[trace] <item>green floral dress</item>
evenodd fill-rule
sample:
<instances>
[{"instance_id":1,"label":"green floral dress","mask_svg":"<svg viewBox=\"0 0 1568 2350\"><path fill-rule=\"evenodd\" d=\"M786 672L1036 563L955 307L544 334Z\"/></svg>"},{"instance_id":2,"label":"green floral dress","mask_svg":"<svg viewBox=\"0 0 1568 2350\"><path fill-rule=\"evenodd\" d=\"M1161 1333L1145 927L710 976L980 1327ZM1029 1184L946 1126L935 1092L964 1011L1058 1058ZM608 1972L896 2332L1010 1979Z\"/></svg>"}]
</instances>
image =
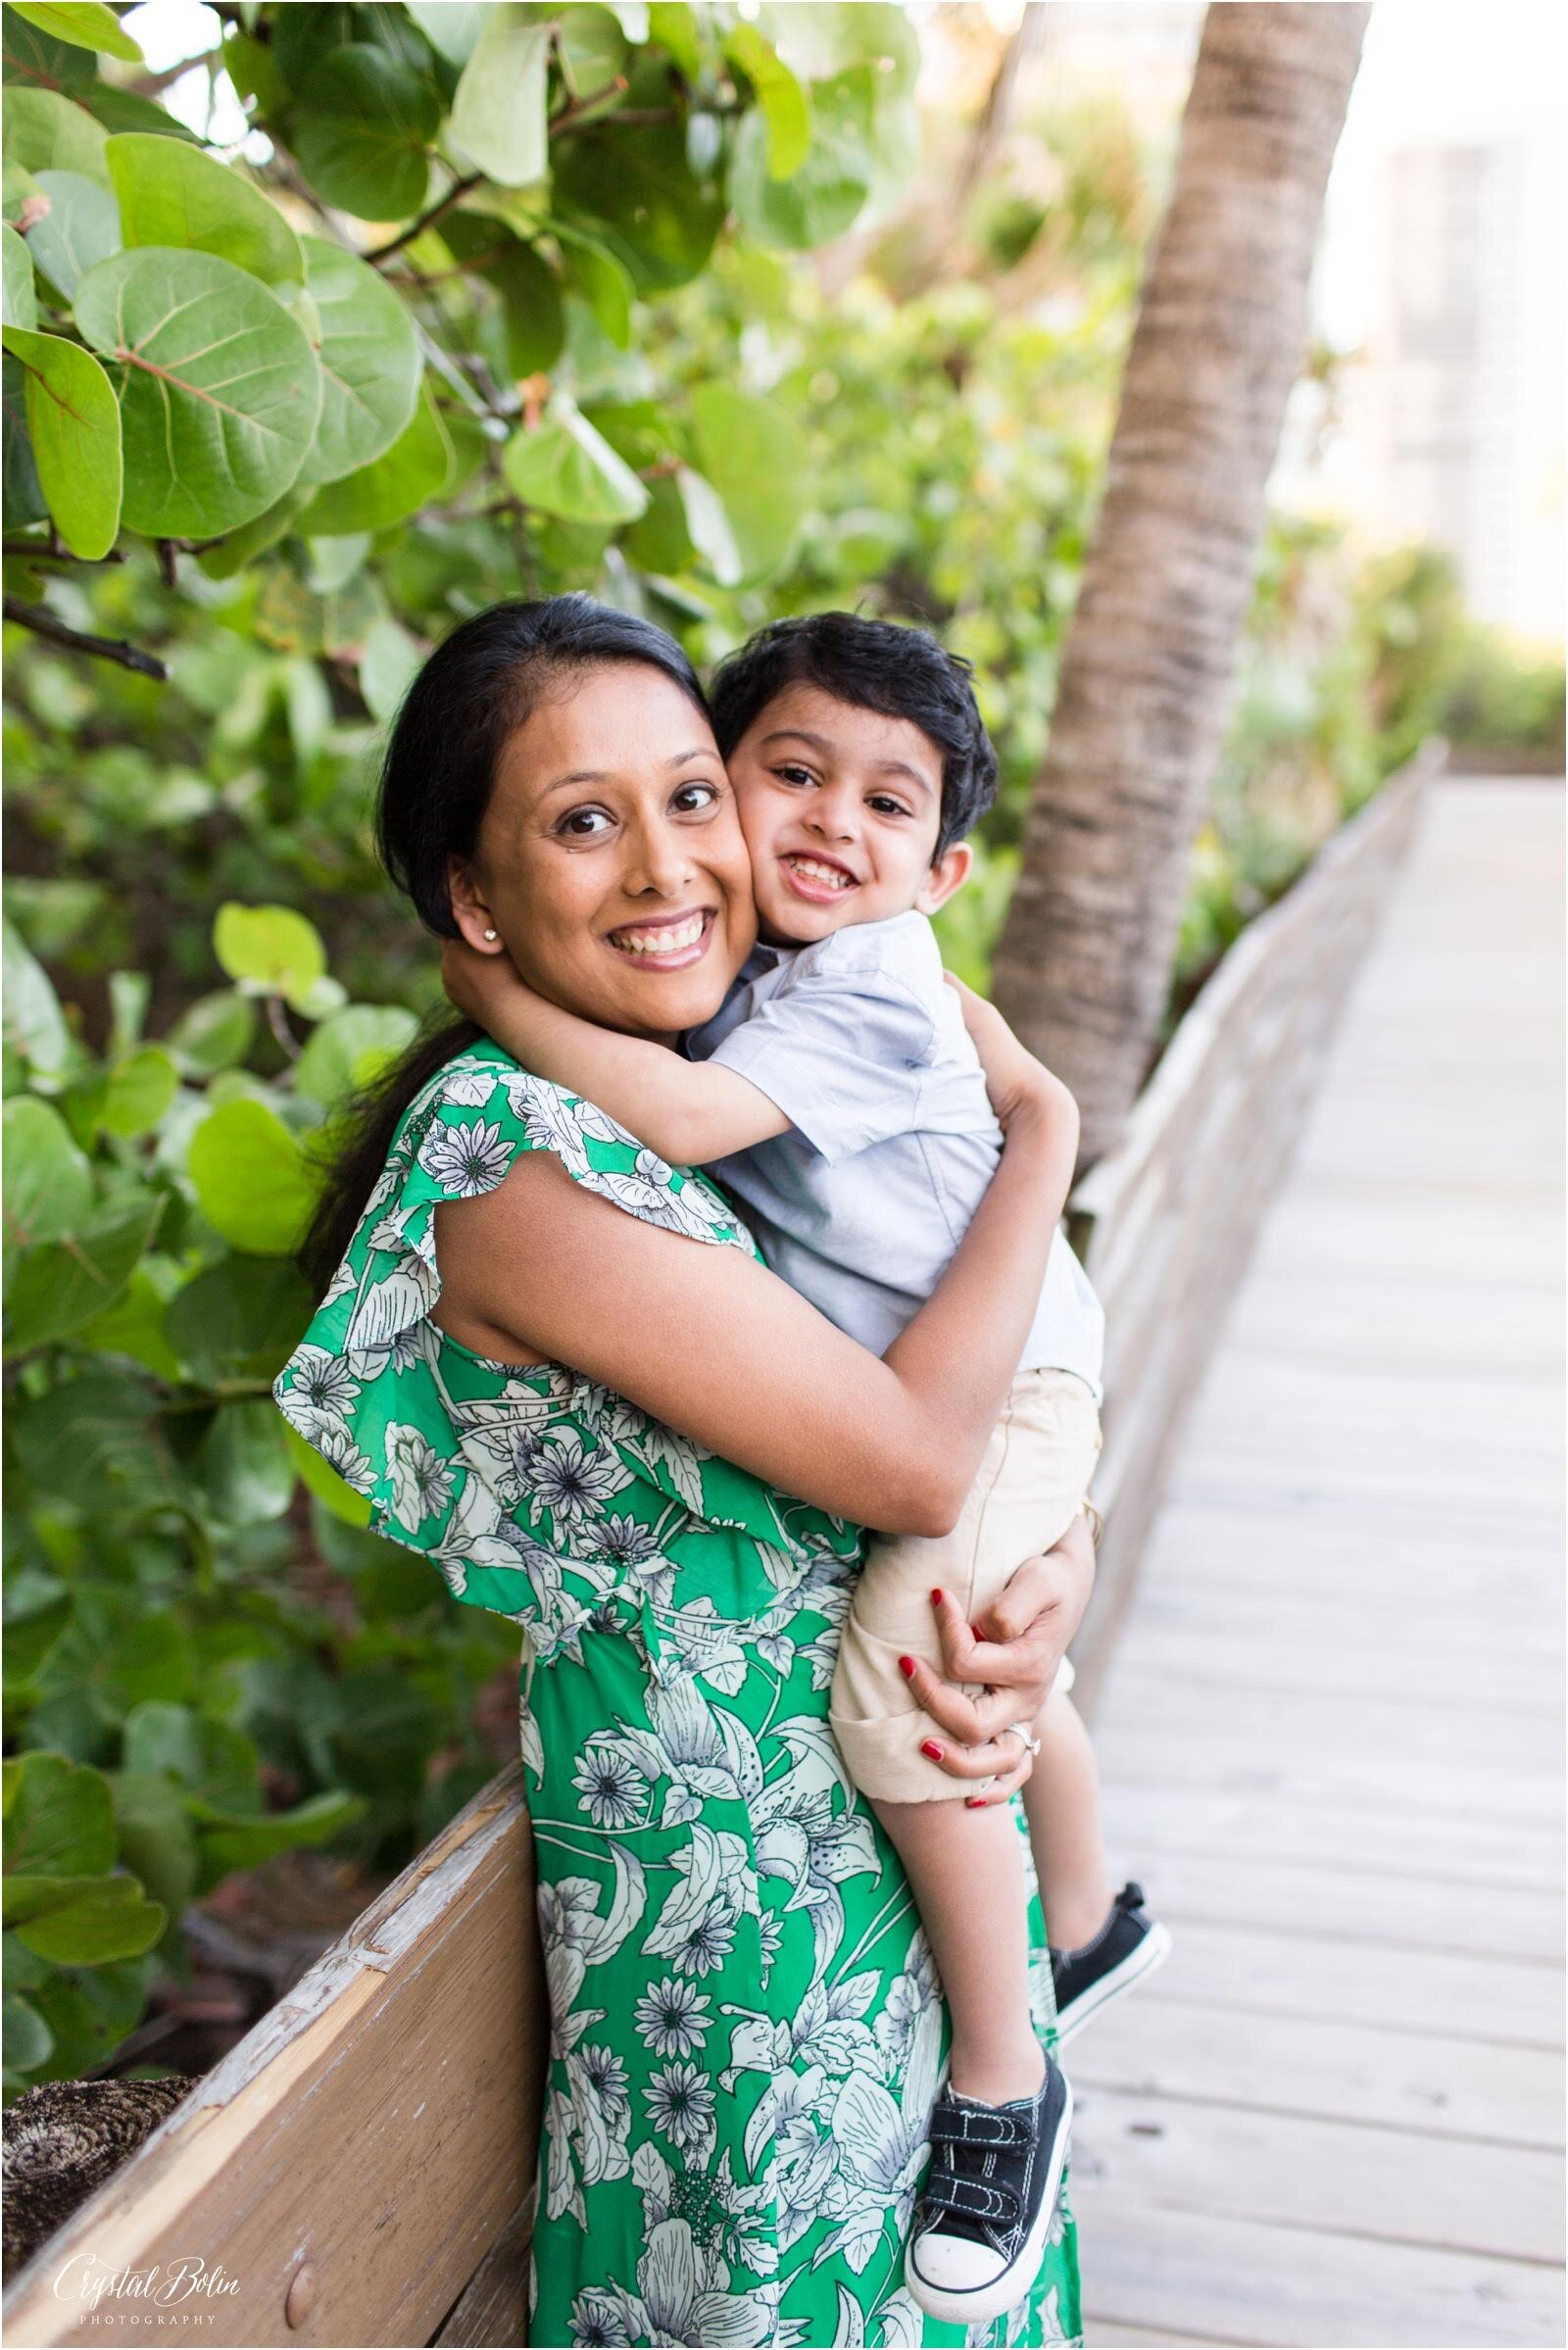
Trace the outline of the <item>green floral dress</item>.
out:
<instances>
[{"instance_id":1,"label":"green floral dress","mask_svg":"<svg viewBox=\"0 0 1568 2350\"><path fill-rule=\"evenodd\" d=\"M1080 2328L1073 2224L1063 2195L1042 2277L1014 2313L969 2335L923 2318L903 2284L903 2253L948 2034L934 1969L898 1859L845 1775L826 1723L826 1694L858 1556L861 1530L770 1489L564 1366L521 1369L479 1357L435 1326L434 1205L499 1186L517 1151L549 1150L576 1180L628 1212L704 1246L756 1248L730 1205L698 1176L671 1169L593 1105L539 1080L487 1041L454 1057L409 1107L350 1248L274 1393L288 1419L372 1505L374 1529L430 1556L455 1596L525 1627L521 1738L535 1839L553 2032L532 2276L536 2344L808 2345L1077 2341ZM1038 2028L1054 2033L1041 1919L1033 1903Z\"/></svg>"}]
</instances>

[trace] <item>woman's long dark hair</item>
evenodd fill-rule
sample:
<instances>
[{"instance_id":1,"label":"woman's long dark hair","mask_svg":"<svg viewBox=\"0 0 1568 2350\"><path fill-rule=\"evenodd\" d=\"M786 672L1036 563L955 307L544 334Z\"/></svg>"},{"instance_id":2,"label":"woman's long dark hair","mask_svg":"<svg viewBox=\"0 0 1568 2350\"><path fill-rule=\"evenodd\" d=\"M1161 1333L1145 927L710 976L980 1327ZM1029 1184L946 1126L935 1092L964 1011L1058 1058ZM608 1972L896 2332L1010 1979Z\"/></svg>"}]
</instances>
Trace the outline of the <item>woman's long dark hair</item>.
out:
<instances>
[{"instance_id":1,"label":"woman's long dark hair","mask_svg":"<svg viewBox=\"0 0 1568 2350\"><path fill-rule=\"evenodd\" d=\"M461 623L427 660L407 691L387 745L376 797L375 835L380 860L431 933L448 938L460 936L450 898L449 860L471 857L493 790L497 765L508 739L525 721L549 682L589 666L638 662L663 673L707 715L707 704L693 665L675 640L652 623L575 593L542 600L500 603ZM318 1298L342 1260L407 1106L438 1069L484 1032L469 1021L446 1019L420 1033L402 1057L334 1123L335 1147L299 1260Z\"/></svg>"}]
</instances>

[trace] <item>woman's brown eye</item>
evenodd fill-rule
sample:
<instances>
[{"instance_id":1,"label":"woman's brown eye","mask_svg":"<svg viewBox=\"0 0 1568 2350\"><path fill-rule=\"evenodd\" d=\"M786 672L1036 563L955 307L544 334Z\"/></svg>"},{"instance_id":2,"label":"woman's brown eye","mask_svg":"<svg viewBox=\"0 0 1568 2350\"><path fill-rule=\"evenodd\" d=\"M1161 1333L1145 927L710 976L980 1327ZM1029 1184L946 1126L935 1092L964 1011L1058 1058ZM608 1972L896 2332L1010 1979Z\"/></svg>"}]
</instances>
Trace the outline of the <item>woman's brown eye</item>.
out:
<instances>
[{"instance_id":1,"label":"woman's brown eye","mask_svg":"<svg viewBox=\"0 0 1568 2350\"><path fill-rule=\"evenodd\" d=\"M713 804L718 796L715 786L708 783L695 783L685 787L676 795L674 806L683 812L691 812Z\"/></svg>"},{"instance_id":2,"label":"woman's brown eye","mask_svg":"<svg viewBox=\"0 0 1568 2350\"><path fill-rule=\"evenodd\" d=\"M595 837L597 826L611 822L607 812L601 809L580 809L571 812L563 821L561 829L577 837Z\"/></svg>"}]
</instances>

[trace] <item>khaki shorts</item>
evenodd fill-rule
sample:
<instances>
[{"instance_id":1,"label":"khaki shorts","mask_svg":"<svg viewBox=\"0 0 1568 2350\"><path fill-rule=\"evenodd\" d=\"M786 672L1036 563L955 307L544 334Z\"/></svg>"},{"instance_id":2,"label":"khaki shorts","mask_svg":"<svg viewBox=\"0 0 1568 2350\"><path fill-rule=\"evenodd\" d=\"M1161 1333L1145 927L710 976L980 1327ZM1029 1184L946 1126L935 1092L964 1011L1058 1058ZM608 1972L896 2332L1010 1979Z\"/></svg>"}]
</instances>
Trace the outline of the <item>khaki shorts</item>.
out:
<instances>
[{"instance_id":1,"label":"khaki shorts","mask_svg":"<svg viewBox=\"0 0 1568 2350\"><path fill-rule=\"evenodd\" d=\"M1000 1592L1025 1558L1054 1545L1086 1503L1102 1441L1098 1410L1090 1387L1073 1373L1041 1367L1017 1375L957 1523L951 1533L940 1538L874 1537L844 1632L830 1697L830 1722L849 1772L860 1790L871 1797L906 1802L960 1798L981 1783L956 1781L919 1753L918 1710L897 1660L910 1654L944 1670L929 1592L939 1586L952 1592L970 1620ZM1072 1667L1064 1660L1053 1692L1071 1687Z\"/></svg>"}]
</instances>

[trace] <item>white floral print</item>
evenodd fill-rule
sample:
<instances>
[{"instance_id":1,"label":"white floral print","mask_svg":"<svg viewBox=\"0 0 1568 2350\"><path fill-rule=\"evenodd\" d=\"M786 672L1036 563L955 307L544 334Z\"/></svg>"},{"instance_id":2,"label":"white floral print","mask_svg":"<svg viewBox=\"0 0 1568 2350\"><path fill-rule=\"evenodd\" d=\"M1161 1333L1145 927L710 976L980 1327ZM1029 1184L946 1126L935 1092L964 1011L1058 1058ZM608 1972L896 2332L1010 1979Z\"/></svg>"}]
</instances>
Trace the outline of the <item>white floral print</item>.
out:
<instances>
[{"instance_id":1,"label":"white floral print","mask_svg":"<svg viewBox=\"0 0 1568 2350\"><path fill-rule=\"evenodd\" d=\"M301 1346L289 1364L289 1392L294 1401L296 1426L308 1417L324 1430L341 1430L348 1410L361 1388L345 1359L318 1346Z\"/></svg>"},{"instance_id":2,"label":"white floral print","mask_svg":"<svg viewBox=\"0 0 1568 2350\"><path fill-rule=\"evenodd\" d=\"M591 1742L580 1758L571 1783L581 1791L582 1804L596 1828L624 1828L645 1813L650 1783L624 1753L604 1742Z\"/></svg>"},{"instance_id":3,"label":"white floral print","mask_svg":"<svg viewBox=\"0 0 1568 2350\"><path fill-rule=\"evenodd\" d=\"M458 1198L475 1197L496 1188L505 1176L514 1153L498 1125L478 1124L469 1126L435 1126L420 1149L419 1161L447 1195Z\"/></svg>"},{"instance_id":4,"label":"white floral print","mask_svg":"<svg viewBox=\"0 0 1568 2350\"><path fill-rule=\"evenodd\" d=\"M714 2094L708 2073L694 2063L683 2061L666 2065L644 2092L651 2125L687 2153L702 2146L713 2131Z\"/></svg>"},{"instance_id":5,"label":"white floral print","mask_svg":"<svg viewBox=\"0 0 1568 2350\"><path fill-rule=\"evenodd\" d=\"M689 2056L704 2046L709 2031L710 2000L691 1983L668 1976L639 1998L634 2013L635 2027L647 2046L659 2057Z\"/></svg>"},{"instance_id":6,"label":"white floral print","mask_svg":"<svg viewBox=\"0 0 1568 2350\"><path fill-rule=\"evenodd\" d=\"M452 1496L452 1479L446 1464L417 1429L393 1422L386 1430L386 1462L392 1488L391 1507L393 1515L406 1527L416 1530L423 1520L444 1510Z\"/></svg>"},{"instance_id":7,"label":"white floral print","mask_svg":"<svg viewBox=\"0 0 1568 2350\"><path fill-rule=\"evenodd\" d=\"M557 1532L569 1540L599 1518L604 1504L630 1482L630 1474L612 1446L590 1446L576 1431L548 1431L531 1462L529 1474L533 1498L549 1512Z\"/></svg>"},{"instance_id":8,"label":"white floral print","mask_svg":"<svg viewBox=\"0 0 1568 2350\"><path fill-rule=\"evenodd\" d=\"M354 1443L347 1431L340 1427L326 1426L314 1439L317 1447L332 1469L359 1494L369 1495L375 1483L375 1467Z\"/></svg>"}]
</instances>

